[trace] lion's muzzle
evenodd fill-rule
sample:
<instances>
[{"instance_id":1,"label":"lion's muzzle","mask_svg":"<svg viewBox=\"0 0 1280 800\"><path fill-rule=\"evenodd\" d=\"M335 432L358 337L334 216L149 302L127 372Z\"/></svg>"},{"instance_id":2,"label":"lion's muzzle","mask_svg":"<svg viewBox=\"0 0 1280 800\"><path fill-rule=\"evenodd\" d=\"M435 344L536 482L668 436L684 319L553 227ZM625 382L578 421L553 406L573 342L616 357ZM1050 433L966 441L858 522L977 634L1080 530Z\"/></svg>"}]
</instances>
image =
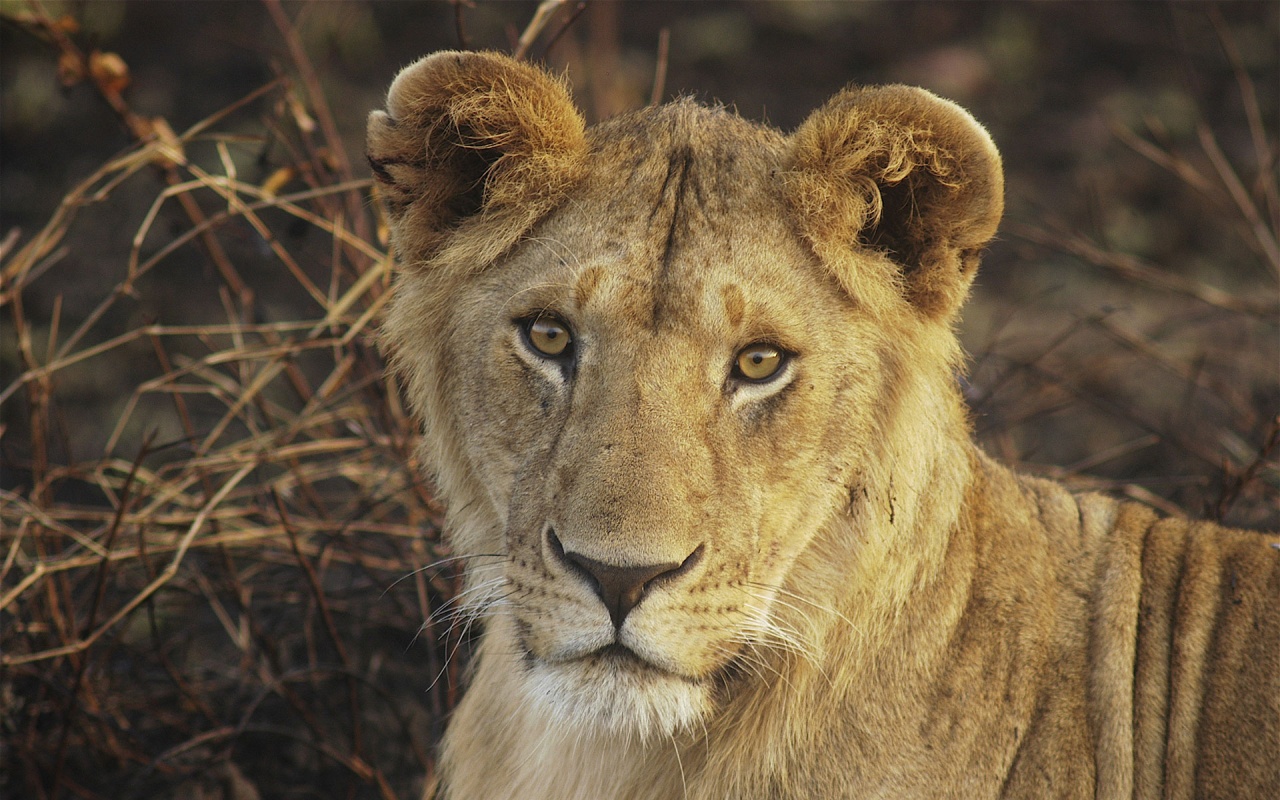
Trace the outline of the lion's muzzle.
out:
<instances>
[{"instance_id":1,"label":"lion's muzzle","mask_svg":"<svg viewBox=\"0 0 1280 800\"><path fill-rule=\"evenodd\" d=\"M615 629L620 630L627 616L644 598L655 587L672 582L692 570L701 558L704 547L699 545L681 561L625 566L603 562L565 548L553 529L547 528L548 553L569 573L576 575L586 582L595 592L607 609Z\"/></svg>"}]
</instances>

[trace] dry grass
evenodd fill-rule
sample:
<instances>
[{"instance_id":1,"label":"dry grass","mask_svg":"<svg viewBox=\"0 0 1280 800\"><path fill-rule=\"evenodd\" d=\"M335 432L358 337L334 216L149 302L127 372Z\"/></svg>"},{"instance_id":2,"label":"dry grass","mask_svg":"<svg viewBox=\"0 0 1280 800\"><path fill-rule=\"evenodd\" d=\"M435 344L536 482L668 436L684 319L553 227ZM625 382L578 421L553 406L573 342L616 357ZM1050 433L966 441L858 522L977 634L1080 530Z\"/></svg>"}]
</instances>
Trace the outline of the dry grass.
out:
<instances>
[{"instance_id":1,"label":"dry grass","mask_svg":"<svg viewBox=\"0 0 1280 800\"><path fill-rule=\"evenodd\" d=\"M8 789L29 797L195 795L246 770L273 773L305 794L398 796L394 788L429 770L433 730L423 711L439 717L452 705L456 674L433 685L405 674L403 655L421 626L454 592L450 577L424 568L448 555L439 543L438 510L419 480L412 455L413 429L373 347L374 323L388 295L391 262L377 240L368 179L354 178L301 49L292 49L298 81L280 80L182 133L133 114L109 75L96 74L62 23L35 10L28 21L116 110L139 143L69 192L47 226L18 249L12 235L4 246L3 301L24 371L2 388L9 452L23 452L27 489L3 494L2 678ZM80 216L110 205L132 183L156 180L165 185L135 231L124 262L110 261L114 284L83 319L63 321L59 273ZM119 409L98 459L74 460L84 447L63 438L76 407L65 389L109 376L123 370L134 387ZM224 319L185 325L137 320L145 293L175 290L215 297ZM288 156L263 182L239 179L237 165L269 145ZM51 323L37 328L25 313L24 296L40 291L57 296ZM268 114L268 138L224 134L249 110ZM271 322L266 296L300 297L310 312ZM246 236L256 237L257 263L238 263L230 251ZM428 669L442 669L435 629L423 628ZM193 280L180 256L200 252L207 274ZM376 725L398 748L371 748L367 731ZM277 4L268 6L288 42L297 39ZM290 250L301 239L309 249L305 257Z\"/></svg>"},{"instance_id":2,"label":"dry grass","mask_svg":"<svg viewBox=\"0 0 1280 800\"><path fill-rule=\"evenodd\" d=\"M1173 143L1158 118L1147 117L1143 133L1113 123L1112 134L1132 151L1171 176L1179 190L1193 199L1196 226L1228 232L1232 277L1246 276L1234 291L1114 249L1054 218L1038 223L1007 221L1002 235L1022 244L1026 257L1091 275L1101 301L1088 301L1059 319L1041 316L1030 327L1013 322L1018 312L1004 313L987 340L976 347L969 394L983 442L1008 461L1083 489L1109 491L1149 504L1165 513L1198 515L1236 526L1271 528L1280 527L1280 245L1280 143L1264 123L1255 88L1222 21L1211 14L1222 47L1231 64L1246 117L1253 168L1246 174L1228 160L1211 125L1198 122L1192 147Z\"/></svg>"},{"instance_id":3,"label":"dry grass","mask_svg":"<svg viewBox=\"0 0 1280 800\"><path fill-rule=\"evenodd\" d=\"M292 58L290 73L185 132L135 114L123 98L121 64L78 48L74 27L35 8L21 22L48 41L68 80L90 81L135 137L137 145L70 190L45 228L28 237L10 234L0 247L0 311L21 369L0 385L6 470L14 474L0 498L0 760L0 794L33 797L409 797L432 768L431 750L458 690L466 637L428 621L451 601L455 586L434 503L413 462L414 429L374 347L375 326L391 281L368 180L346 163L332 116L292 24L277 2L265 4ZM971 391L984 441L1005 457L1074 482L1128 494L1161 507L1256 524L1278 524L1277 294L1232 293L1124 256L1071 229L1025 225L1005 234L1042 254L1065 255L1138 291L1159 290L1161 312L1137 325L1110 314L1081 314L1060 327L997 325L977 353ZM1206 128L1199 153L1187 154L1126 130L1131 145L1204 197L1218 224L1234 226L1275 279L1279 224L1274 133L1255 123L1258 175L1241 176L1229 166ZM118 259L104 246L93 301L73 318L61 310L78 292L69 263L93 262L95 244L76 234L85 215L110 214L127 190L158 181L163 188L120 236L129 245ZM522 51L560 37L579 9L575 3L551 2L515 43ZM81 441L80 400L87 390L128 386L99 428L101 441ZM1039 457L1029 443L1070 427L1089 429L1079 447ZM175 297L200 292L209 317L175 324L162 313ZM270 152L273 168L250 180L243 165ZM30 313L34 296L55 298L49 313ZM236 133L256 118L263 134ZM1065 469L1042 466L1066 453Z\"/></svg>"}]
</instances>

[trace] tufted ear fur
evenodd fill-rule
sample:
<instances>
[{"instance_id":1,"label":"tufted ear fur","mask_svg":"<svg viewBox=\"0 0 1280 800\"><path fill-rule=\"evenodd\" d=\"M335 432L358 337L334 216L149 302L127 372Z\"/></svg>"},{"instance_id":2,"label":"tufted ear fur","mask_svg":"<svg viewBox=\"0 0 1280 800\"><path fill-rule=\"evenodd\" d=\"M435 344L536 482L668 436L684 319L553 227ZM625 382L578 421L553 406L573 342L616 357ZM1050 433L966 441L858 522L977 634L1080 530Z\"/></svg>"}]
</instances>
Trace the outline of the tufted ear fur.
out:
<instances>
[{"instance_id":1,"label":"tufted ear fur","mask_svg":"<svg viewBox=\"0 0 1280 800\"><path fill-rule=\"evenodd\" d=\"M883 251L896 267L891 283L924 317L950 320L964 301L978 264L980 251L994 234L1003 210L1003 179L1000 157L989 135L965 110L922 89L902 86L845 89L812 114L791 137L791 159L787 176L787 190L803 233L850 291L864 281L849 254L858 246Z\"/></svg>"},{"instance_id":2,"label":"tufted ear fur","mask_svg":"<svg viewBox=\"0 0 1280 800\"><path fill-rule=\"evenodd\" d=\"M584 172L585 124L564 85L544 71L495 53L445 52L434 53L401 70L388 92L386 111L372 111L367 124L368 158L390 217L393 241L401 263L411 266L439 257L445 249L459 248L455 255L479 266L494 260L562 199Z\"/></svg>"}]
</instances>

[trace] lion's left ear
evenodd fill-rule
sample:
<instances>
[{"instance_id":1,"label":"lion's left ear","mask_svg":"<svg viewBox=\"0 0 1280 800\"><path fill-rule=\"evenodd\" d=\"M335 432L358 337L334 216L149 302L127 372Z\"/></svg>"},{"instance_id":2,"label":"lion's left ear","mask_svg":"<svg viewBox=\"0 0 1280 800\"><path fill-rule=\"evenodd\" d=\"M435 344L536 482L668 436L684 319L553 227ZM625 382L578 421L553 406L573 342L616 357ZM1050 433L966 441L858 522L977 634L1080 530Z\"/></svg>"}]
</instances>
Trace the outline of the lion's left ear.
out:
<instances>
[{"instance_id":1,"label":"lion's left ear","mask_svg":"<svg viewBox=\"0 0 1280 800\"><path fill-rule=\"evenodd\" d=\"M402 69L389 90L386 110L370 113L367 128L368 158L387 209L399 261L408 268L430 262L448 247L455 250L456 260L480 267L493 260L561 200L585 171L585 124L564 83L543 70L496 53L440 51Z\"/></svg>"},{"instance_id":2,"label":"lion's left ear","mask_svg":"<svg viewBox=\"0 0 1280 800\"><path fill-rule=\"evenodd\" d=\"M912 306L931 319L950 319L963 303L978 265L980 251L994 235L1003 210L1003 178L1000 157L988 133L963 109L924 90L904 85L846 89L812 114L793 135L786 186L802 232L850 290L867 275L849 274L857 260L848 257L858 246L884 251L897 266L900 289Z\"/></svg>"}]
</instances>

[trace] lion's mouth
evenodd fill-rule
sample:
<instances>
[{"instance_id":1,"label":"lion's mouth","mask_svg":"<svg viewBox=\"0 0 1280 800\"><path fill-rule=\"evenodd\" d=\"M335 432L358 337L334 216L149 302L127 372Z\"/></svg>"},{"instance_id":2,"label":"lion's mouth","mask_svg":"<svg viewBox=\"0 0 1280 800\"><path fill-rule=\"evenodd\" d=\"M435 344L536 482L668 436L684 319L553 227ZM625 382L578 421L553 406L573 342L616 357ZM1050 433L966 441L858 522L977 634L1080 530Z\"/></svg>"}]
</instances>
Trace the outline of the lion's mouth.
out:
<instances>
[{"instance_id":1,"label":"lion's mouth","mask_svg":"<svg viewBox=\"0 0 1280 800\"><path fill-rule=\"evenodd\" d=\"M641 668L662 672L666 671L646 660L625 645L619 642L614 642L587 655L586 658L594 659L604 664L611 664L624 667Z\"/></svg>"},{"instance_id":2,"label":"lion's mouth","mask_svg":"<svg viewBox=\"0 0 1280 800\"><path fill-rule=\"evenodd\" d=\"M527 661L541 662L552 667L585 667L591 669L600 669L615 675L628 675L640 678L673 678L692 683L698 682L695 678L666 668L645 658L621 642L615 641L607 645L586 652L549 658L536 655L526 648L525 652Z\"/></svg>"}]
</instances>

